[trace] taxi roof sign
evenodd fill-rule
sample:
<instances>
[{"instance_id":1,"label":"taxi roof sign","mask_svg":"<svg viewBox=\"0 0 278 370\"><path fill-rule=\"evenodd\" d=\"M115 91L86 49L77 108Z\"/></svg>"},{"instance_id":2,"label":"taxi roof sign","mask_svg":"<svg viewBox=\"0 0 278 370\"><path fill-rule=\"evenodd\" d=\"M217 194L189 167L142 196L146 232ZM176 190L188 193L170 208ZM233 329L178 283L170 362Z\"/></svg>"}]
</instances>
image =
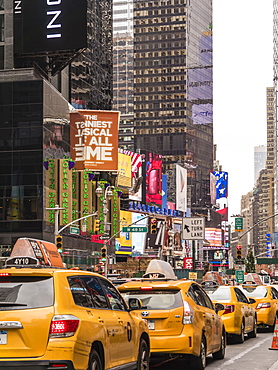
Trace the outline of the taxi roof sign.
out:
<instances>
[{"instance_id":1,"label":"taxi roof sign","mask_svg":"<svg viewBox=\"0 0 278 370\"><path fill-rule=\"evenodd\" d=\"M174 271L171 265L167 262L161 260L157 260L153 259L155 260L151 260L146 270L146 272L143 276L143 278L158 279L172 279L176 280L177 278L174 273Z\"/></svg>"},{"instance_id":2,"label":"taxi roof sign","mask_svg":"<svg viewBox=\"0 0 278 370\"><path fill-rule=\"evenodd\" d=\"M34 266L49 267L64 268L63 262L55 244L50 242L36 239L28 238L19 238L16 242L13 248L12 252L10 256L6 261L6 267L17 266L15 267L30 266L28 267Z\"/></svg>"}]
</instances>

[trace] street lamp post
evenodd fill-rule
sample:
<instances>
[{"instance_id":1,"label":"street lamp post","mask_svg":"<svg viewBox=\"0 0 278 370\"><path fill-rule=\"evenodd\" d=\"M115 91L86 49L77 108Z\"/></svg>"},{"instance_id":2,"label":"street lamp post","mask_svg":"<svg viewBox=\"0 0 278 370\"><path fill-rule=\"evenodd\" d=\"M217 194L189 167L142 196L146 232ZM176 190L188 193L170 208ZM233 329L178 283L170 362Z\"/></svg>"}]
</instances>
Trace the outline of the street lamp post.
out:
<instances>
[{"instance_id":1,"label":"street lamp post","mask_svg":"<svg viewBox=\"0 0 278 370\"><path fill-rule=\"evenodd\" d=\"M103 204L104 225L104 236L105 236L109 235L108 220L108 215L109 211L108 204L108 200L111 200L113 196L113 192L114 186L107 186L105 190L98 186L95 192L98 197L104 195ZM108 264L108 256L106 256L106 261L104 261L104 275L107 276ZM107 248L108 241L104 238L104 247Z\"/></svg>"}]
</instances>

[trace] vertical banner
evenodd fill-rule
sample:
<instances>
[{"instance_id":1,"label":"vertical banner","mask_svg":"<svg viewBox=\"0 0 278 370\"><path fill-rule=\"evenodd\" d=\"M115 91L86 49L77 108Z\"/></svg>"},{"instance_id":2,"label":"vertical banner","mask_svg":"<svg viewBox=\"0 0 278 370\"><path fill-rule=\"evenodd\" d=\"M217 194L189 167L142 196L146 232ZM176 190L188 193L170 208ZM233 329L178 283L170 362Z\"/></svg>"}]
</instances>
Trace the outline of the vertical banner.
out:
<instances>
[{"instance_id":1,"label":"vertical banner","mask_svg":"<svg viewBox=\"0 0 278 370\"><path fill-rule=\"evenodd\" d=\"M117 233L119 232L120 228L119 217L120 203L120 199L118 195L118 190L119 189L115 188L113 190L113 196L111 202L111 237Z\"/></svg>"},{"instance_id":2,"label":"vertical banner","mask_svg":"<svg viewBox=\"0 0 278 370\"><path fill-rule=\"evenodd\" d=\"M76 220L76 219L80 218L79 209L79 173L77 170L73 169L72 170L72 221ZM79 226L78 222L73 225L75 226Z\"/></svg>"},{"instance_id":3,"label":"vertical banner","mask_svg":"<svg viewBox=\"0 0 278 370\"><path fill-rule=\"evenodd\" d=\"M88 171L84 170L85 171L81 171L80 186L80 207L81 215L80 217L88 215L92 213L92 185L90 181L89 180L89 175ZM93 227L92 226L92 218L94 217L89 217L82 220L81 221L81 229L83 232L88 231L92 231Z\"/></svg>"},{"instance_id":4,"label":"vertical banner","mask_svg":"<svg viewBox=\"0 0 278 370\"><path fill-rule=\"evenodd\" d=\"M56 159L47 159L49 160L45 161L48 168L45 173L46 185L46 198L45 196L46 204L46 208L53 208L53 212L52 210L47 210L46 215L46 224L48 225L52 224L53 226L55 223L55 213L54 209L56 204L58 204L58 160Z\"/></svg>"},{"instance_id":5,"label":"vertical banner","mask_svg":"<svg viewBox=\"0 0 278 370\"><path fill-rule=\"evenodd\" d=\"M178 165L176 165L176 209L186 213L187 207L187 170L184 168Z\"/></svg>"},{"instance_id":6,"label":"vertical banner","mask_svg":"<svg viewBox=\"0 0 278 370\"><path fill-rule=\"evenodd\" d=\"M69 170L69 158L59 159L59 185L60 189L59 194L59 205L64 209L59 212L60 220L60 225L66 225L72 221L72 170Z\"/></svg>"},{"instance_id":7,"label":"vertical banner","mask_svg":"<svg viewBox=\"0 0 278 370\"><path fill-rule=\"evenodd\" d=\"M168 183L167 185L168 180L168 176L166 175L162 175L162 208L168 209L167 208L167 204L168 192Z\"/></svg>"},{"instance_id":8,"label":"vertical banner","mask_svg":"<svg viewBox=\"0 0 278 370\"><path fill-rule=\"evenodd\" d=\"M119 112L111 111L101 111L79 110L78 111L70 113L70 129L71 155L76 164L76 168L79 170L86 169L100 171L118 171L118 142Z\"/></svg>"}]
</instances>

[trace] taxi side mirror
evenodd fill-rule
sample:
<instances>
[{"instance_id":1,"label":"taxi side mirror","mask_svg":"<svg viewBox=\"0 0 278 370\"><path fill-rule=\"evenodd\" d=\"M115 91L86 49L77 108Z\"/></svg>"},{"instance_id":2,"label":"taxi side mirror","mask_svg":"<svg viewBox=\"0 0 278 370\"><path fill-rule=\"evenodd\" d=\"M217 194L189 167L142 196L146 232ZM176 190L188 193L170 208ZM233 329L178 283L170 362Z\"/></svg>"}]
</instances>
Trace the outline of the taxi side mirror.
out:
<instances>
[{"instance_id":1,"label":"taxi side mirror","mask_svg":"<svg viewBox=\"0 0 278 370\"><path fill-rule=\"evenodd\" d=\"M247 299L249 300L249 304L253 304L256 303L256 300L252 298Z\"/></svg>"},{"instance_id":2,"label":"taxi side mirror","mask_svg":"<svg viewBox=\"0 0 278 370\"><path fill-rule=\"evenodd\" d=\"M217 314L219 311L220 311L225 309L224 305L220 303L215 303L215 310Z\"/></svg>"},{"instance_id":3,"label":"taxi side mirror","mask_svg":"<svg viewBox=\"0 0 278 370\"><path fill-rule=\"evenodd\" d=\"M129 298L128 300L128 304L129 308L132 312L132 310L137 310L142 308L142 303L140 299L136 298Z\"/></svg>"}]
</instances>

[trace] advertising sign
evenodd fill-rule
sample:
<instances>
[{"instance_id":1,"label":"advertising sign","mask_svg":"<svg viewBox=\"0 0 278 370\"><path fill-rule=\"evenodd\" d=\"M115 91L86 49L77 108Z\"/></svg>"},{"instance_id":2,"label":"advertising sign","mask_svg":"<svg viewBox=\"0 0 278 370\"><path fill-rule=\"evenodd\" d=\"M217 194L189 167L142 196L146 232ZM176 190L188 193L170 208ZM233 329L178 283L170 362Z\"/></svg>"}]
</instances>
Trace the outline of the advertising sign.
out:
<instances>
[{"instance_id":1,"label":"advertising sign","mask_svg":"<svg viewBox=\"0 0 278 370\"><path fill-rule=\"evenodd\" d=\"M162 204L162 156L157 154L151 153L146 153L146 203L154 203L160 205Z\"/></svg>"},{"instance_id":2,"label":"advertising sign","mask_svg":"<svg viewBox=\"0 0 278 370\"><path fill-rule=\"evenodd\" d=\"M79 110L70 113L70 130L71 152L71 157L76 163L75 168L79 170L85 169L99 171L118 171L118 138L119 116L119 112L111 111L101 111Z\"/></svg>"},{"instance_id":3,"label":"advertising sign","mask_svg":"<svg viewBox=\"0 0 278 370\"><path fill-rule=\"evenodd\" d=\"M130 254L131 256L132 250L132 244L131 233L125 232L122 231L119 236L116 240L116 249L115 254ZM120 213L121 227L126 227L132 224L132 213L128 211L124 211L120 210Z\"/></svg>"},{"instance_id":4,"label":"advertising sign","mask_svg":"<svg viewBox=\"0 0 278 370\"><path fill-rule=\"evenodd\" d=\"M222 231L221 229L213 228L205 228L205 239L209 242L210 248L215 247L213 248L219 247L217 248L222 247ZM208 248L204 246L204 250Z\"/></svg>"},{"instance_id":5,"label":"advertising sign","mask_svg":"<svg viewBox=\"0 0 278 370\"><path fill-rule=\"evenodd\" d=\"M183 268L186 269L193 269L193 258L191 257L187 257L183 259Z\"/></svg>"},{"instance_id":6,"label":"advertising sign","mask_svg":"<svg viewBox=\"0 0 278 370\"><path fill-rule=\"evenodd\" d=\"M15 53L32 53L36 52L45 53L51 51L76 50L87 48L87 0L47 0L43 1L33 0L22 0L20 1L14 1L14 29Z\"/></svg>"},{"instance_id":7,"label":"advertising sign","mask_svg":"<svg viewBox=\"0 0 278 370\"><path fill-rule=\"evenodd\" d=\"M131 188L131 156L124 154L123 154L119 152L118 155L118 173L117 184L119 187L130 188Z\"/></svg>"},{"instance_id":8,"label":"advertising sign","mask_svg":"<svg viewBox=\"0 0 278 370\"><path fill-rule=\"evenodd\" d=\"M186 212L187 206L187 170L184 168L178 165L176 165L176 209L182 211L182 212Z\"/></svg>"}]
</instances>

